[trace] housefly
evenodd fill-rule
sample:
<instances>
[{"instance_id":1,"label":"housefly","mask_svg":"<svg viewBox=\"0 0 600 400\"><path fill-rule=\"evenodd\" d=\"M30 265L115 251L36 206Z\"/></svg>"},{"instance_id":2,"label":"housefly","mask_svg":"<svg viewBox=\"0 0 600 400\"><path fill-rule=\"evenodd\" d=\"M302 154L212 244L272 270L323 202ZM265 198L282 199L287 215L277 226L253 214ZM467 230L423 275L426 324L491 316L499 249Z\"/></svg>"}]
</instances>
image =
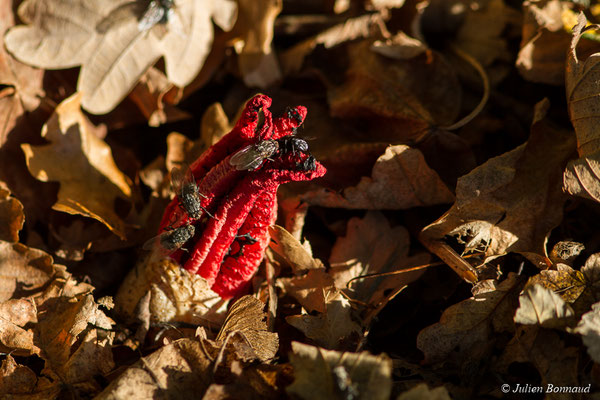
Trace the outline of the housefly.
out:
<instances>
[{"instance_id":1,"label":"housefly","mask_svg":"<svg viewBox=\"0 0 600 400\"><path fill-rule=\"evenodd\" d=\"M308 143L303 139L293 136L288 136L278 139L280 152L283 154L289 153L291 152L294 156L298 153L304 153L308 152L309 148Z\"/></svg>"},{"instance_id":2,"label":"housefly","mask_svg":"<svg viewBox=\"0 0 600 400\"><path fill-rule=\"evenodd\" d=\"M201 198L207 198L200 191L188 165L183 168L174 167L171 171L171 180L172 188L178 197L180 206L181 206L191 219L196 220L200 219L203 212L212 217L213 217L201 204Z\"/></svg>"},{"instance_id":3,"label":"housefly","mask_svg":"<svg viewBox=\"0 0 600 400\"><path fill-rule=\"evenodd\" d=\"M229 163L238 170L254 170L258 168L264 160L276 154L279 149L279 144L277 140L268 139L246 146L231 156Z\"/></svg>"},{"instance_id":4,"label":"housefly","mask_svg":"<svg viewBox=\"0 0 600 400\"><path fill-rule=\"evenodd\" d=\"M195 229L193 225L189 224L170 230L164 232L157 236L150 239L144 243L143 248L145 250L152 250L156 248L160 249L160 253L167 255L182 247L187 241L193 237L195 233Z\"/></svg>"},{"instance_id":5,"label":"housefly","mask_svg":"<svg viewBox=\"0 0 600 400\"><path fill-rule=\"evenodd\" d=\"M174 16L173 12L174 0L136 0L120 5L114 9L96 25L96 30L101 33L104 33L115 27L120 25L134 18L138 20L138 31L145 32L149 30L158 23L165 24Z\"/></svg>"},{"instance_id":6,"label":"housefly","mask_svg":"<svg viewBox=\"0 0 600 400\"><path fill-rule=\"evenodd\" d=\"M265 140L246 146L234 154L230 160L230 164L238 170L254 170L258 168L265 159L275 156L280 156L291 152L294 156L298 153L307 153L309 147L307 142L303 139L293 136L287 136L276 140L271 139Z\"/></svg>"}]
</instances>

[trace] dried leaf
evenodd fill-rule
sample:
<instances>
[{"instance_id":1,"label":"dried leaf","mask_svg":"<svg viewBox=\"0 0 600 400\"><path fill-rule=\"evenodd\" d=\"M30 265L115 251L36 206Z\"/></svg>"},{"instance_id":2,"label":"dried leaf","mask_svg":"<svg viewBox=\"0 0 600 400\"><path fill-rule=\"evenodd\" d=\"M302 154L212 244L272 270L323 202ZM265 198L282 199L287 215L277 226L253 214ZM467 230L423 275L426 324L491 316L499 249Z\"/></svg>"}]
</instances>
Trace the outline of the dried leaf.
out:
<instances>
[{"instance_id":1,"label":"dried leaf","mask_svg":"<svg viewBox=\"0 0 600 400\"><path fill-rule=\"evenodd\" d=\"M3 189L0 185L0 240L11 242L17 242L19 238L18 232L22 229L25 219L23 208L23 204L17 199L11 196L10 195L10 191Z\"/></svg>"},{"instance_id":2,"label":"dried leaf","mask_svg":"<svg viewBox=\"0 0 600 400\"><path fill-rule=\"evenodd\" d=\"M497 60L511 61L512 57L508 50L508 46L505 39L502 35L509 25L512 23L516 25L520 23L520 15L510 7L505 4L503 0L482 0L475 2L478 4L471 7L465 7L466 12L464 18L456 35L455 44L464 51L478 60L480 64L487 67Z\"/></svg>"},{"instance_id":3,"label":"dried leaf","mask_svg":"<svg viewBox=\"0 0 600 400\"><path fill-rule=\"evenodd\" d=\"M35 325L36 342L43 349L47 373L52 373L66 383L78 383L93 379L95 375L109 373L114 367L111 348L112 341L114 334L109 332L114 322L99 310L91 294L87 294L77 298L58 297L47 301L40 307L39 322Z\"/></svg>"},{"instance_id":4,"label":"dried leaf","mask_svg":"<svg viewBox=\"0 0 600 400\"><path fill-rule=\"evenodd\" d=\"M29 248L19 243L12 244L4 241L0 241L0 301L2 302L22 296L25 292L30 293L38 290L45 286L55 273L52 257L43 251Z\"/></svg>"},{"instance_id":5,"label":"dried leaf","mask_svg":"<svg viewBox=\"0 0 600 400\"><path fill-rule=\"evenodd\" d=\"M282 10L282 0L239 0L239 15L231 34L240 36L234 43L234 47L238 55L238 62L245 84L250 87L267 88L281 79L281 73L276 56L273 51L271 44L273 37L273 27L275 19Z\"/></svg>"},{"instance_id":6,"label":"dried leaf","mask_svg":"<svg viewBox=\"0 0 600 400\"><path fill-rule=\"evenodd\" d=\"M145 357L135 364L127 369L94 399L101 400L167 398L200 398L212 381L211 363L199 342L187 339L183 339L165 346Z\"/></svg>"},{"instance_id":7,"label":"dried leaf","mask_svg":"<svg viewBox=\"0 0 600 400\"><path fill-rule=\"evenodd\" d=\"M349 301L340 294L332 293L326 300L326 312L316 315L298 315L286 317L287 322L304 333L309 338L319 345L329 349L334 349L340 347L346 341L350 341L352 336L362 336L362 331L360 325L354 321L351 314L352 310Z\"/></svg>"},{"instance_id":8,"label":"dried leaf","mask_svg":"<svg viewBox=\"0 0 600 400\"><path fill-rule=\"evenodd\" d=\"M600 303L597 303L592 306L592 310L583 315L577 326L574 330L574 332L580 334L590 356L595 362L600 362Z\"/></svg>"},{"instance_id":9,"label":"dried leaf","mask_svg":"<svg viewBox=\"0 0 600 400\"><path fill-rule=\"evenodd\" d=\"M553 264L562 263L567 265L572 266L573 261L577 258L586 247L581 243L572 241L558 241L553 247L548 257L552 262Z\"/></svg>"},{"instance_id":10,"label":"dried leaf","mask_svg":"<svg viewBox=\"0 0 600 400\"><path fill-rule=\"evenodd\" d=\"M173 7L175 16L169 17L166 24L156 24L148 30L140 30L137 18L133 15L119 23L113 23L105 32L97 28L103 19L125 2L121 1L100 2L89 0L45 1L29 0L19 6L19 17L28 24L11 29L5 37L5 44L9 51L26 63L44 68L70 68L78 65L82 66L77 89L83 93L82 104L88 111L99 114L106 113L113 109L133 87L142 74L162 56L165 60L165 69L170 82L182 87L191 82L200 70L210 50L213 34L211 18L215 16L215 22L227 30L231 27L231 20L236 11L236 5L229 0L209 1L176 0Z\"/></svg>"},{"instance_id":11,"label":"dried leaf","mask_svg":"<svg viewBox=\"0 0 600 400\"><path fill-rule=\"evenodd\" d=\"M342 23L334 26L315 36L292 47L281 54L281 62L283 71L286 75L300 70L304 62L304 58L314 50L317 46L321 45L327 48L333 47L345 42L351 41L358 38L365 38L370 36L373 31L380 30L383 23L383 16L379 13L374 13L347 19Z\"/></svg>"},{"instance_id":12,"label":"dried leaf","mask_svg":"<svg viewBox=\"0 0 600 400\"><path fill-rule=\"evenodd\" d=\"M423 271L416 271L379 277L375 276L354 281L348 286L351 279L364 275L398 272L411 266L426 264L430 258L426 255L419 255L408 258L410 246L408 232L401 226L391 227L387 219L379 212L369 211L363 219L355 218L349 219L345 237L338 238L332 250L329 262L331 266L330 273L337 289L345 289L348 296L361 304L365 304L369 314L364 316L364 326L368 326L371 320L384 305L395 295L407 285L420 277Z\"/></svg>"},{"instance_id":13,"label":"dried leaf","mask_svg":"<svg viewBox=\"0 0 600 400\"><path fill-rule=\"evenodd\" d=\"M574 27L570 50L567 61L566 78L566 88L569 113L577 138L577 149L581 157L591 156L598 152L600 145L600 138L596 132L597 109L598 99L593 95L600 91L599 83L596 79L598 68L598 58L595 53L583 62L578 59L577 52L577 47L586 25L586 18L582 12L578 18L578 24ZM597 161L593 157L588 162L593 165ZM584 164L586 159L582 159L578 164ZM570 166L571 170L576 166Z\"/></svg>"},{"instance_id":14,"label":"dried leaf","mask_svg":"<svg viewBox=\"0 0 600 400\"><path fill-rule=\"evenodd\" d=\"M569 34L563 29L562 16L562 3L558 0L551 0L543 3L537 2L530 2L524 3L524 19L521 46L516 63L517 69L524 78L530 81L558 85L563 85L565 81L565 68L566 56L570 40Z\"/></svg>"},{"instance_id":15,"label":"dried leaf","mask_svg":"<svg viewBox=\"0 0 600 400\"><path fill-rule=\"evenodd\" d=\"M0 319L0 348L4 352L11 352L17 355L26 355L37 354L41 351L34 343L34 335L31 330L24 327L29 323L33 323L37 322L37 310L34 303L31 299L12 299L0 304L0 315L3 315Z\"/></svg>"},{"instance_id":16,"label":"dried leaf","mask_svg":"<svg viewBox=\"0 0 600 400\"><path fill-rule=\"evenodd\" d=\"M320 260L312 258L312 254L307 251L306 247L295 238L286 230L278 225L275 225L269 228L269 233L271 237L270 248L285 259L292 267L295 274L307 270L325 268Z\"/></svg>"},{"instance_id":17,"label":"dried leaf","mask_svg":"<svg viewBox=\"0 0 600 400\"><path fill-rule=\"evenodd\" d=\"M281 278L277 281L279 285L283 286L285 292L295 298L301 306L310 313L314 311L321 313L327 313L327 307L326 302L336 291L333 285L333 280L329 273L328 274L323 267L322 269L310 269L305 276L290 278Z\"/></svg>"},{"instance_id":18,"label":"dried leaf","mask_svg":"<svg viewBox=\"0 0 600 400\"><path fill-rule=\"evenodd\" d=\"M538 285L547 289L555 293L565 301L569 303L574 303L581 295L588 284L586 277L582 272L575 270L567 265L558 263L555 269L542 270L539 274L532 277L528 280L526 287Z\"/></svg>"},{"instance_id":19,"label":"dried leaf","mask_svg":"<svg viewBox=\"0 0 600 400\"><path fill-rule=\"evenodd\" d=\"M42 88L43 70L33 68L18 61L11 56L6 50L4 46L0 46L0 85L7 85L0 92L0 119L2 122L2 127L0 130L0 148L4 145L12 128L16 125L18 118L26 111L32 111L37 108L40 102L40 97L44 95ZM4 37L8 29L15 25L14 17L12 12L13 6L13 0L2 1L0 8L0 37Z\"/></svg>"},{"instance_id":20,"label":"dried leaf","mask_svg":"<svg viewBox=\"0 0 600 400\"><path fill-rule=\"evenodd\" d=\"M211 384L202 398L204 400L248 399L265 400L271 399L274 400L282 398L283 394L281 388L277 384L277 380L281 379L282 372L290 368L287 366L271 366L263 364L255 366L244 366L241 362L233 361L231 368L231 375L227 384Z\"/></svg>"},{"instance_id":21,"label":"dried leaf","mask_svg":"<svg viewBox=\"0 0 600 400\"><path fill-rule=\"evenodd\" d=\"M342 85L329 91L328 98L331 108L332 116L351 119L359 117L373 118L376 125L372 128L381 140L398 141L415 139L433 125L450 125L457 119L460 103L461 90L457 78L452 69L441 56L431 50L408 60L391 60L376 53L371 50L372 41L365 41L349 46L349 57L351 64L346 73L347 78ZM427 86L421 83L428 82Z\"/></svg>"},{"instance_id":22,"label":"dried leaf","mask_svg":"<svg viewBox=\"0 0 600 400\"><path fill-rule=\"evenodd\" d=\"M600 91L597 75L598 67L598 53L593 54L583 62L577 57L577 47L585 29L586 19L582 12L578 18L578 24L574 27L570 50L567 60L566 79L566 86L569 115L577 137L577 147L580 158L570 162L564 173L564 186L566 191L571 194L600 201L599 169L600 157L600 138L597 132L596 126L598 118L598 100L595 95Z\"/></svg>"},{"instance_id":23,"label":"dried leaf","mask_svg":"<svg viewBox=\"0 0 600 400\"><path fill-rule=\"evenodd\" d=\"M539 285L533 285L525 290L520 297L520 306L517 310L515 316L515 322L527 325L540 325L544 327L551 328L563 327L568 321L566 320L574 315L573 309L557 294Z\"/></svg>"},{"instance_id":24,"label":"dried leaf","mask_svg":"<svg viewBox=\"0 0 600 400\"><path fill-rule=\"evenodd\" d=\"M25 366L18 365L12 356L9 353L4 360L0 369L0 395L15 394L24 394L32 392L36 385L37 377L35 373L32 370Z\"/></svg>"},{"instance_id":25,"label":"dried leaf","mask_svg":"<svg viewBox=\"0 0 600 400\"><path fill-rule=\"evenodd\" d=\"M225 134L229 132L233 127L220 103L214 103L208 107L202 117L201 126L201 142L207 147L211 146L222 138Z\"/></svg>"},{"instance_id":26,"label":"dried leaf","mask_svg":"<svg viewBox=\"0 0 600 400\"><path fill-rule=\"evenodd\" d=\"M447 203L452 201L454 197L435 172L428 167L423 156L420 151L404 145L388 146L385 152L377 161L373 168L372 177L363 177L357 186L345 188L342 194L323 189L305 194L302 199L312 204L328 207L335 207L355 209L405 209L413 207Z\"/></svg>"},{"instance_id":27,"label":"dried leaf","mask_svg":"<svg viewBox=\"0 0 600 400\"><path fill-rule=\"evenodd\" d=\"M37 377L35 373L28 367L18 364L9 353L1 364L0 371L0 395L6 398L25 398L28 400L45 400L57 398L60 393L61 388L59 382L51 382L45 377Z\"/></svg>"},{"instance_id":28,"label":"dried leaf","mask_svg":"<svg viewBox=\"0 0 600 400\"><path fill-rule=\"evenodd\" d=\"M356 353L343 353L326 350L292 341L292 352L290 358L295 374L295 380L287 389L288 393L303 399L312 400L348 398L359 399L387 400L390 396L392 384L391 380L392 362L385 354L374 356L366 352Z\"/></svg>"},{"instance_id":29,"label":"dried leaf","mask_svg":"<svg viewBox=\"0 0 600 400\"><path fill-rule=\"evenodd\" d=\"M375 41L371 48L375 53L397 60L407 60L415 57L427 50L427 46L419 40L411 37L402 32L399 32L391 38L387 39L384 41Z\"/></svg>"},{"instance_id":30,"label":"dried leaf","mask_svg":"<svg viewBox=\"0 0 600 400\"><path fill-rule=\"evenodd\" d=\"M139 81L128 96L138 107L144 116L148 121L149 126L156 127L168 122L177 122L182 120L191 118L191 115L177 108L168 102L167 96L176 90L173 84L169 82L166 76L160 71L155 68L149 68L139 79Z\"/></svg>"},{"instance_id":31,"label":"dried leaf","mask_svg":"<svg viewBox=\"0 0 600 400\"><path fill-rule=\"evenodd\" d=\"M130 272L123 281L115 297L115 307L117 312L127 319L132 319L136 315L135 311L141 299L150 291L150 312L154 321L165 322L183 322L196 325L220 324L224 317L226 301L222 300L217 294L210 290L210 286L205 279L195 274L191 274L169 258L159 260L149 257L143 260L134 268Z\"/></svg>"},{"instance_id":32,"label":"dried leaf","mask_svg":"<svg viewBox=\"0 0 600 400\"><path fill-rule=\"evenodd\" d=\"M456 191L457 199L452 208L438 220L424 229L420 238L427 247L451 266L462 277L471 281L477 276L475 270L468 276L468 270L473 268L441 241L447 235L457 236L460 243L464 243L466 252L481 251L487 259L510 252L531 252L544 255L546 236L561 221L563 205L566 199L558 181L559 173L572 151L572 135L554 128L543 119L549 106L548 100L538 103L528 142L509 152L489 160L458 180Z\"/></svg>"},{"instance_id":33,"label":"dried leaf","mask_svg":"<svg viewBox=\"0 0 600 400\"><path fill-rule=\"evenodd\" d=\"M22 145L30 173L40 181L57 181L61 183L57 202L52 206L55 210L94 218L102 223L121 238L125 240L125 223L115 212L114 207L116 199L130 200L131 194L131 181L118 168L113 160L110 148L99 136L99 128L94 127L81 111L78 95L74 95L61 103L44 126L41 135L52 143L44 146Z\"/></svg>"},{"instance_id":34,"label":"dried leaf","mask_svg":"<svg viewBox=\"0 0 600 400\"><path fill-rule=\"evenodd\" d=\"M215 340L218 342L222 342L226 340L230 334L237 332L243 336L258 358L263 362L274 358L279 346L278 334L267 331L266 314L264 311L265 304L253 296L247 295L236 301L231 307L228 312L224 322Z\"/></svg>"},{"instance_id":35,"label":"dried leaf","mask_svg":"<svg viewBox=\"0 0 600 400\"><path fill-rule=\"evenodd\" d=\"M425 363L432 363L442 361L449 357L460 357L468 360L473 359L477 362L492 350L494 342L494 331L501 331L510 330L510 326L501 318L506 318L505 312L512 317L512 308L516 309L516 298L521 286L519 277L511 273L508 278L499 284L495 290L479 293L473 297L456 304L445 310L441 317L439 322L422 330L417 337L417 346L425 355Z\"/></svg>"}]
</instances>

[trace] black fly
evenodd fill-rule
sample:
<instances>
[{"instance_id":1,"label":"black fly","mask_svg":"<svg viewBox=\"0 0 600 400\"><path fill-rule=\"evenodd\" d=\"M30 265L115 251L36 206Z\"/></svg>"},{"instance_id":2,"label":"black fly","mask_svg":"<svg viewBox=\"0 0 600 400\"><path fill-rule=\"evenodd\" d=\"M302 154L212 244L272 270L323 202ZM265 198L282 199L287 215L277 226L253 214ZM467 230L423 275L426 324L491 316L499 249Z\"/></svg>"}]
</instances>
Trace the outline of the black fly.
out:
<instances>
[{"instance_id":1,"label":"black fly","mask_svg":"<svg viewBox=\"0 0 600 400\"><path fill-rule=\"evenodd\" d=\"M104 33L117 26L135 17L138 22L138 28L140 32L146 32L159 23L165 24L174 16L173 12L174 0L136 0L120 5L113 10L96 25L96 32Z\"/></svg>"},{"instance_id":2,"label":"black fly","mask_svg":"<svg viewBox=\"0 0 600 400\"><path fill-rule=\"evenodd\" d=\"M231 156L229 163L238 170L255 170L262 164L264 160L276 154L279 149L279 144L277 140L268 139L246 146Z\"/></svg>"},{"instance_id":3,"label":"black fly","mask_svg":"<svg viewBox=\"0 0 600 400\"><path fill-rule=\"evenodd\" d=\"M191 225L186 225L170 230L164 232L157 236L150 239L144 243L143 248L145 250L152 250L158 247L163 255L167 255L182 247L186 242L194 236L195 232L194 226L190 224Z\"/></svg>"},{"instance_id":4,"label":"black fly","mask_svg":"<svg viewBox=\"0 0 600 400\"><path fill-rule=\"evenodd\" d=\"M307 154L309 147L307 142L303 139L293 136L286 136L276 140L271 139L260 141L254 144L249 145L236 152L231 158L229 162L233 166L238 170L256 170L267 158L282 156L291 153L294 157L298 154ZM311 170L315 168L313 159L312 164L299 163L299 167L305 170L309 170L310 165L314 165Z\"/></svg>"},{"instance_id":5,"label":"black fly","mask_svg":"<svg viewBox=\"0 0 600 400\"><path fill-rule=\"evenodd\" d=\"M200 219L203 211L205 213L209 216L214 217L201 205L201 201L200 197L207 198L200 191L188 165L183 168L174 167L171 171L171 181L172 187L179 199L179 204L181 206L191 219L196 220Z\"/></svg>"},{"instance_id":6,"label":"black fly","mask_svg":"<svg viewBox=\"0 0 600 400\"><path fill-rule=\"evenodd\" d=\"M237 170L255 170L261 166L264 160L271 158L283 156L290 153L295 157L298 154L308 154L308 158L303 161L297 163L297 168L306 171L314 170L316 167L314 157L310 156L308 143L304 140L292 134L275 140L271 139L263 140L253 144L244 147L231 156L230 161L230 165L234 166ZM302 124L303 120L302 116L296 108L286 108L287 118L295 120L298 126ZM294 134L297 128L293 128Z\"/></svg>"}]
</instances>

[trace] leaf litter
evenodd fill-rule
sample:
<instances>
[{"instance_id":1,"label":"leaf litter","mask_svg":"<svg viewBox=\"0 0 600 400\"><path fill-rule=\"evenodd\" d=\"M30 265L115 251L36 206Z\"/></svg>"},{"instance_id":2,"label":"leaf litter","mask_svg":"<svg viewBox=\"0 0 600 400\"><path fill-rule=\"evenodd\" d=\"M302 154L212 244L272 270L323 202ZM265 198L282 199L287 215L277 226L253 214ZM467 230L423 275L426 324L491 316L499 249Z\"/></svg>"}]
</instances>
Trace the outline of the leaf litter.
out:
<instances>
[{"instance_id":1,"label":"leaf litter","mask_svg":"<svg viewBox=\"0 0 600 400\"><path fill-rule=\"evenodd\" d=\"M41 399L244 398L402 399L501 398L503 386L576 388L564 398L584 398L599 391L595 378L600 358L600 257L598 159L597 8L582 2L552 1L518 3L501 0L427 2L338 0L334 2L195 0L162 1L14 0L0 6L0 117L0 397ZM231 130L256 140L271 127L280 135L297 135L329 172L319 179L287 183L258 201L278 221L264 230L266 251L256 274L245 278L243 290L231 300L223 299L206 279L179 266L193 250L183 242L179 261L142 249L155 236L167 203L177 204L183 192L172 181L173 172L194 164L197 174L263 174L265 167L228 173L204 162L211 157L222 160L241 149L226 136ZM231 259L242 259L256 237L242 233L224 253L218 274L225 275ZM213 216L194 214L189 223L197 241ZM259 89L270 102L244 109ZM283 162L283 150L260 161L265 164ZM210 189L199 192L208 198L221 190L208 179ZM312 166L298 162L294 174ZM166 222L166 231L177 229L175 220ZM546 392L550 400L566 393Z\"/></svg>"}]
</instances>

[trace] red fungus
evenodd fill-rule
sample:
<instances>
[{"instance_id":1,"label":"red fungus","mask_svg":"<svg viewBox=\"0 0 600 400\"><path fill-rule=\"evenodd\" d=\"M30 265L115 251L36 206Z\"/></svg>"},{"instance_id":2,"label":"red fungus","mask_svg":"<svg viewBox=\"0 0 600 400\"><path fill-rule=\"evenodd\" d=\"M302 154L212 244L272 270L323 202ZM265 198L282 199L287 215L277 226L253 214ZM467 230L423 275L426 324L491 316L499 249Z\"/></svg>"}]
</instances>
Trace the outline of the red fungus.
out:
<instances>
[{"instance_id":1,"label":"red fungus","mask_svg":"<svg viewBox=\"0 0 600 400\"><path fill-rule=\"evenodd\" d=\"M214 217L205 214L198 220L192 219L180 205L180 199L176 196L166 208L160 227L161 232L177 228L189 224L194 224L196 235L185 244L186 250L180 249L171 254L172 258L180 263L189 272L199 274L207 280L214 291L224 298L229 298L241 293L246 287L260 264L269 241L268 226L274 223L277 213L276 191L279 185L293 181L306 181L323 176L327 170L306 151L279 151L268 157L255 170L239 170L229 162L231 156L248 146L267 140L280 140L282 148L285 138L292 135L304 120L307 110L302 105L291 109L283 116L274 121L269 110L271 99L263 95L258 95L249 101L233 130L208 149L190 168L202 196L200 205ZM264 117L262 127L258 127L261 109Z\"/></svg>"}]
</instances>

